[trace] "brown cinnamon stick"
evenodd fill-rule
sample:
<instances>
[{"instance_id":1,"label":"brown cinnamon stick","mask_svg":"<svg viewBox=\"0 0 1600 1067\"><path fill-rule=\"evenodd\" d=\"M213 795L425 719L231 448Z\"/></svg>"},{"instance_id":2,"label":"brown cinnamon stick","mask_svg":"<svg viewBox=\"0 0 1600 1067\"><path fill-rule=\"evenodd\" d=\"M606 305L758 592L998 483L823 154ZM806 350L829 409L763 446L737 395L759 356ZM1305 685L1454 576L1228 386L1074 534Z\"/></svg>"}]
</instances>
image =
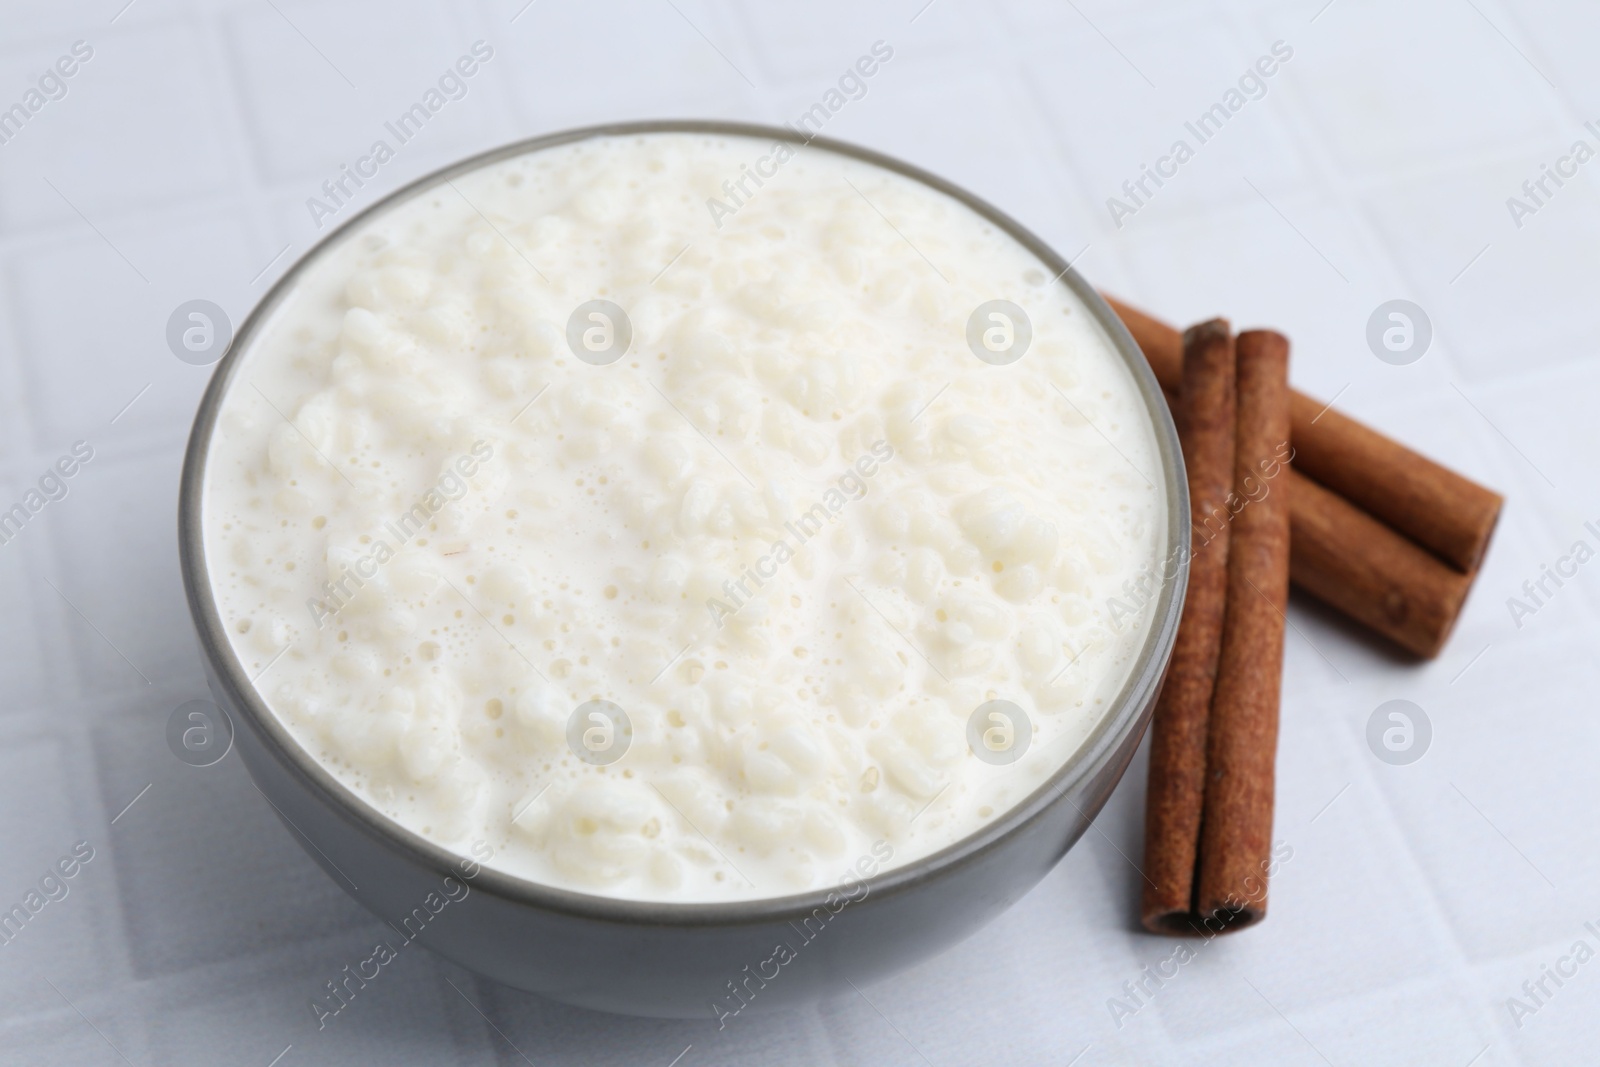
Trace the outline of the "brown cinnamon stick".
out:
<instances>
[{"instance_id":1,"label":"brown cinnamon stick","mask_svg":"<svg viewBox=\"0 0 1600 1067\"><path fill-rule=\"evenodd\" d=\"M1475 576L1458 571L1320 484L1292 469L1288 473L1292 551L1290 576L1296 585L1420 657L1435 657L1447 640Z\"/></svg>"},{"instance_id":2,"label":"brown cinnamon stick","mask_svg":"<svg viewBox=\"0 0 1600 1067\"><path fill-rule=\"evenodd\" d=\"M1207 736L1206 775L1195 904L1196 914L1228 929L1241 929L1265 917L1270 860L1276 750L1289 573L1290 519L1288 495L1274 488L1257 496L1251 490L1269 469L1277 473L1290 433L1287 339L1273 331L1246 331L1237 340L1237 425L1234 492L1251 500L1233 517L1227 576L1227 609Z\"/></svg>"},{"instance_id":3,"label":"brown cinnamon stick","mask_svg":"<svg viewBox=\"0 0 1600 1067\"><path fill-rule=\"evenodd\" d=\"M1227 320L1217 319L1190 328L1183 336L1181 399L1176 409L1190 493L1191 548L1188 587L1166 679L1154 712L1145 822L1145 883L1141 912L1143 926L1155 933L1193 933L1192 904L1204 785L1207 725L1221 644L1227 588L1227 564L1231 523L1213 529L1212 516L1227 515L1227 500L1234 481L1235 424L1234 341Z\"/></svg>"},{"instance_id":4,"label":"brown cinnamon stick","mask_svg":"<svg viewBox=\"0 0 1600 1067\"><path fill-rule=\"evenodd\" d=\"M1503 503L1502 496L1450 471L1352 419L1300 393L1293 397L1293 440L1298 470L1438 555L1460 572L1472 573L1479 567Z\"/></svg>"},{"instance_id":5,"label":"brown cinnamon stick","mask_svg":"<svg viewBox=\"0 0 1600 1067\"><path fill-rule=\"evenodd\" d=\"M1434 553L1462 572L1476 570L1498 519L1503 497L1298 392L1293 397L1291 436L1298 468L1352 503ZM1170 326L1111 297L1105 297L1139 345L1165 390L1177 390L1181 380L1182 342L1179 333Z\"/></svg>"}]
</instances>

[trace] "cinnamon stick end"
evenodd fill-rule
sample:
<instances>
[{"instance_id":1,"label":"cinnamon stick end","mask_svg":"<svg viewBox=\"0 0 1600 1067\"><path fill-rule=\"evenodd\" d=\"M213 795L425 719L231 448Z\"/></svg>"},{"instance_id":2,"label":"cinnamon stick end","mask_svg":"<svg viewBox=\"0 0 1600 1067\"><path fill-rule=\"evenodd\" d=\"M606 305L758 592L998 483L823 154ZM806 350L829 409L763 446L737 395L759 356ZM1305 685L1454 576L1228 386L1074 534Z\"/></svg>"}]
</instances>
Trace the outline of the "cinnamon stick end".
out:
<instances>
[{"instance_id":1,"label":"cinnamon stick end","mask_svg":"<svg viewBox=\"0 0 1600 1067\"><path fill-rule=\"evenodd\" d=\"M1217 317L1191 326L1184 330L1182 337L1185 348L1216 339L1225 339L1231 335L1231 326L1227 318Z\"/></svg>"},{"instance_id":2,"label":"cinnamon stick end","mask_svg":"<svg viewBox=\"0 0 1600 1067\"><path fill-rule=\"evenodd\" d=\"M1207 926L1217 933L1232 933L1252 926L1265 919L1267 911L1265 901L1259 903L1246 905L1239 908L1220 908L1213 912L1205 921Z\"/></svg>"},{"instance_id":3,"label":"cinnamon stick end","mask_svg":"<svg viewBox=\"0 0 1600 1067\"><path fill-rule=\"evenodd\" d=\"M1198 936L1202 933L1198 926L1199 919L1189 910L1168 910L1148 913L1142 917L1142 925L1146 931L1153 934L1171 936Z\"/></svg>"},{"instance_id":4,"label":"cinnamon stick end","mask_svg":"<svg viewBox=\"0 0 1600 1067\"><path fill-rule=\"evenodd\" d=\"M1265 903L1237 909L1219 909L1206 917L1188 909L1148 911L1141 917L1141 924L1148 933L1165 936L1192 937L1211 937L1240 930L1256 924L1266 917Z\"/></svg>"}]
</instances>

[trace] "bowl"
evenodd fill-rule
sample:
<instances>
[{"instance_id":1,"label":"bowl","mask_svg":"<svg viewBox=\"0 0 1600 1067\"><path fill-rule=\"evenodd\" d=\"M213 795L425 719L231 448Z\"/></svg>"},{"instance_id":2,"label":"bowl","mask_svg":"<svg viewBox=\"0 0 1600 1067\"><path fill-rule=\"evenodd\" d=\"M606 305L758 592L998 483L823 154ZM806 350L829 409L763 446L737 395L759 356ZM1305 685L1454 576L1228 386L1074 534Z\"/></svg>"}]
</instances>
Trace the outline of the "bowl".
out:
<instances>
[{"instance_id":1,"label":"bowl","mask_svg":"<svg viewBox=\"0 0 1600 1067\"><path fill-rule=\"evenodd\" d=\"M354 971L369 978L414 942L490 979L562 1002L608 1012L661 1017L710 1017L724 1027L739 1015L805 1003L855 984L868 983L936 954L974 933L1038 883L1086 830L1121 778L1149 721L1173 643L1187 579L1188 495L1177 436L1158 384L1130 335L1094 289L1038 237L981 199L927 172L874 151L785 129L723 122L657 121L581 128L518 142L459 162L401 188L350 219L290 267L244 321L201 401L186 452L179 504L180 564L211 690L234 724L235 744L250 776L288 829L329 876L389 926L392 936ZM1165 546L1177 573L1159 588L1151 625L1125 684L1080 749L1027 798L954 845L883 872L873 856L862 856L845 886L773 898L709 903L644 902L582 893L510 876L428 841L369 806L302 748L270 710L230 646L209 580L200 513L208 450L225 392L253 338L322 247L370 216L471 170L523 153L589 138L661 132L753 137L828 150L896 172L964 203L1038 257L1083 301L1128 367L1154 428L1166 514ZM330 991L317 1012L337 1013L343 1002Z\"/></svg>"}]
</instances>

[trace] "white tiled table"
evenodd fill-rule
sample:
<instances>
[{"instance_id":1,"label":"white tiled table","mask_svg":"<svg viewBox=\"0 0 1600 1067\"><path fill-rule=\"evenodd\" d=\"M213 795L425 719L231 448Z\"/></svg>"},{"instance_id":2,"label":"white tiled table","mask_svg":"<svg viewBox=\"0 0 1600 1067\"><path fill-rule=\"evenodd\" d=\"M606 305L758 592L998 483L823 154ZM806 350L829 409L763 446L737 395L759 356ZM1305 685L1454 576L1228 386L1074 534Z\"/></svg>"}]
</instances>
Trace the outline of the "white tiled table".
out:
<instances>
[{"instance_id":1,"label":"white tiled table","mask_svg":"<svg viewBox=\"0 0 1600 1067\"><path fill-rule=\"evenodd\" d=\"M1595 318L1598 161L1518 229L1504 202L1600 118L1596 10L1546 0L1122 3L825 2L425 0L8 0L0 17L0 107L7 107L77 39L95 55L0 152L0 507L8 507L75 440L91 442L95 458L0 555L0 906L8 907L80 839L96 856L11 944L0 947L0 1062L73 1064L532 1063L669 1064L774 1063L1560 1064L1594 1062L1600 1038L1600 961L1587 964L1519 1028L1506 1003L1600 921L1600 855L1591 814L1600 795L1600 673L1593 655L1600 568L1586 569L1519 629L1505 602L1598 519ZM522 136L598 121L681 115L774 122L797 116L879 38L896 55L825 131L900 155L967 185L1052 241L1095 281L1180 323L1219 312L1292 335L1296 383L1506 493L1510 502L1476 592L1445 655L1421 668L1400 662L1312 603L1291 610L1276 836L1293 846L1263 928L1209 946L1120 1028L1106 1004L1172 945L1135 931L1144 768L1141 757L1090 834L1037 890L968 944L868 992L730 1026L611 1018L544 1003L418 953L320 1034L305 1004L324 978L367 948L381 927L314 867L251 787L236 757L200 771L174 761L162 737L172 707L206 693L177 572L174 519L181 450L207 372L175 361L163 343L166 317L184 299L211 298L238 319L318 233L303 203L478 38L496 57L362 193L360 202L462 155ZM1104 204L1279 39L1295 51L1267 88L1120 230ZM1366 350L1365 321L1379 302L1403 295L1428 309L1437 339L1420 363L1394 368ZM1392 768L1368 751L1364 724L1378 703L1403 696L1428 710L1435 738L1421 762Z\"/></svg>"}]
</instances>

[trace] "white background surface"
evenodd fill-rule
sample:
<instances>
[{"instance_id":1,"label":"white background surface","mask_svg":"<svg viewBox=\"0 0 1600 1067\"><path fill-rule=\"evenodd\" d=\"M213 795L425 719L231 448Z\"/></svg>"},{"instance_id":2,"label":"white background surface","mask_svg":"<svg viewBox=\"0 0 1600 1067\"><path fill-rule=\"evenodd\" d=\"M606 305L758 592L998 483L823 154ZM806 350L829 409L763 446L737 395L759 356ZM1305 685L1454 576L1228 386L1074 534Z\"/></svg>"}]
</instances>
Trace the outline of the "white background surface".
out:
<instances>
[{"instance_id":1,"label":"white background surface","mask_svg":"<svg viewBox=\"0 0 1600 1067\"><path fill-rule=\"evenodd\" d=\"M0 900L8 908L80 838L96 858L0 954L0 1062L266 1065L292 1044L279 1063L644 1064L740 1064L1539 1064L1593 1062L1600 1033L1600 962L1588 963L1518 1028L1506 1001L1600 923L1600 856L1593 824L1600 760L1593 640L1600 568L1584 569L1519 629L1505 601L1600 519L1594 484L1596 162L1518 229L1504 202L1600 118L1595 8L1540 0L1335 1L976 4L966 0L733 4L730 0L537 1L311 0L112 0L7 0L0 21L0 106L9 106L74 39L92 43L95 58L0 153L0 507L9 507L74 440L90 441L96 457L0 555ZM1136 931L1144 756L1085 839L1037 890L975 938L915 971L800 1013L708 1023L629 1020L566 1009L489 983L424 954L408 956L319 1034L307 1000L384 929L315 868L250 785L236 755L205 771L175 761L162 734L174 706L206 694L177 570L174 519L181 450L208 371L179 363L163 342L168 313L195 296L218 301L237 320L317 235L304 202L480 37L496 58L363 192L360 202L460 156L518 137L605 120L691 116L792 120L880 38L896 55L825 130L929 167L998 204L1058 247L1098 284L1180 323L1217 313L1289 333L1297 384L1506 493L1510 503L1459 631L1436 663L1406 665L1303 599L1291 610L1275 836L1293 847L1263 927L1211 945L1120 1028L1106 1003L1174 944ZM1104 204L1280 38L1295 54L1253 101L1120 231ZM1398 296L1430 312L1437 339L1420 363L1396 368L1373 358L1363 339L1369 313ZM1394 697L1416 701L1433 721L1432 748L1410 767L1380 763L1363 736L1372 710Z\"/></svg>"}]
</instances>

